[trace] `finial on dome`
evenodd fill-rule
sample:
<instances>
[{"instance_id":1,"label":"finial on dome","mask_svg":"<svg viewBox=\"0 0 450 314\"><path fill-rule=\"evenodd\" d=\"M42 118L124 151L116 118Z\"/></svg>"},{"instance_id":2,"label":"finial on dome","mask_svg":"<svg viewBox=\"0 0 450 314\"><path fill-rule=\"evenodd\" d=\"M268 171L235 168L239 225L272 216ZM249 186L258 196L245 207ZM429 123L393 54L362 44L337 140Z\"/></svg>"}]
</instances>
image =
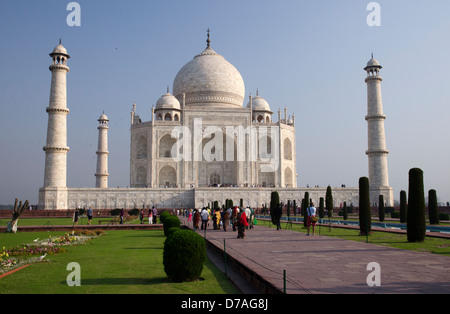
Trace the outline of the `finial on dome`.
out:
<instances>
[{"instance_id":1,"label":"finial on dome","mask_svg":"<svg viewBox=\"0 0 450 314\"><path fill-rule=\"evenodd\" d=\"M211 43L210 38L210 30L208 27L207 34L207 48L211 47L210 46L210 41Z\"/></svg>"},{"instance_id":2,"label":"finial on dome","mask_svg":"<svg viewBox=\"0 0 450 314\"><path fill-rule=\"evenodd\" d=\"M256 96L259 96L259 89L257 87Z\"/></svg>"},{"instance_id":3,"label":"finial on dome","mask_svg":"<svg viewBox=\"0 0 450 314\"><path fill-rule=\"evenodd\" d=\"M371 54L372 60L373 58L373 51Z\"/></svg>"},{"instance_id":4,"label":"finial on dome","mask_svg":"<svg viewBox=\"0 0 450 314\"><path fill-rule=\"evenodd\" d=\"M169 86L167 86L167 93L169 93Z\"/></svg>"}]
</instances>

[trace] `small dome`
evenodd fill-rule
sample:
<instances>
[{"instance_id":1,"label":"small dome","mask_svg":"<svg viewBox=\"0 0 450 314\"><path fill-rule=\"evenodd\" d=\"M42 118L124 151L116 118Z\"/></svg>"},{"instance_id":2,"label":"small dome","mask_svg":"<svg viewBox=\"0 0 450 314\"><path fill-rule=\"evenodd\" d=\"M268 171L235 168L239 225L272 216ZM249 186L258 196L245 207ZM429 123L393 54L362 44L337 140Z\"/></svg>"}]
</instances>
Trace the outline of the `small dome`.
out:
<instances>
[{"instance_id":1,"label":"small dome","mask_svg":"<svg viewBox=\"0 0 450 314\"><path fill-rule=\"evenodd\" d=\"M99 118L98 121L109 121L107 116L103 113Z\"/></svg>"},{"instance_id":2,"label":"small dome","mask_svg":"<svg viewBox=\"0 0 450 314\"><path fill-rule=\"evenodd\" d=\"M252 103L253 111L270 111L270 107L267 101L263 98L258 95L252 98ZM250 108L250 101L247 105L247 108Z\"/></svg>"},{"instance_id":3,"label":"small dome","mask_svg":"<svg viewBox=\"0 0 450 314\"><path fill-rule=\"evenodd\" d=\"M378 61L377 60L373 58L373 55L372 57L368 62L366 67L364 68L366 69L372 67L382 68Z\"/></svg>"},{"instance_id":4,"label":"small dome","mask_svg":"<svg viewBox=\"0 0 450 314\"><path fill-rule=\"evenodd\" d=\"M173 95L168 92L166 94L160 97L156 104L156 108L154 109L173 109L180 110L180 104L178 100Z\"/></svg>"},{"instance_id":5,"label":"small dome","mask_svg":"<svg viewBox=\"0 0 450 314\"><path fill-rule=\"evenodd\" d=\"M50 55L59 54L65 55L68 58L70 58L69 54L68 54L66 49L63 47L61 43L59 45L55 47Z\"/></svg>"}]
</instances>

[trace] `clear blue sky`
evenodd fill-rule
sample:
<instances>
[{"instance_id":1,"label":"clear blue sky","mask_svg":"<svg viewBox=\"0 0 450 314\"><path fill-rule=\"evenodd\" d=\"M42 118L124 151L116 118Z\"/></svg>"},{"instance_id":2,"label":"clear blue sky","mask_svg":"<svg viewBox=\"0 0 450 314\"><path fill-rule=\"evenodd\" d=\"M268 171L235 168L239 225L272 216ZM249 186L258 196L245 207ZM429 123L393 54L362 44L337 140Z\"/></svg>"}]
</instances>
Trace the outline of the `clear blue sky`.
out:
<instances>
[{"instance_id":1,"label":"clear blue sky","mask_svg":"<svg viewBox=\"0 0 450 314\"><path fill-rule=\"evenodd\" d=\"M378 1L381 8L381 26L369 27L366 22L368 1L359 0L321 1L278 0L210 1L78 1L81 8L81 26L69 27L66 22L68 1L38 1L0 1L0 185L0 204L13 203L15 197L37 203L39 189L43 184L47 115L51 78L49 54L61 39L70 55L68 81L68 108L68 187L94 187L95 181L98 118L104 110L110 120L109 143L109 186L129 186L130 112L135 101L139 115L145 121L150 120L151 107L172 83L179 69L205 48L206 30L210 27L213 50L221 54L239 70L246 84L246 97L258 89L275 113L286 106L289 114L296 114L298 186L341 186L357 186L359 177L368 176L367 143L365 66L372 52L383 67L381 74L384 79L382 85L387 145L390 182L397 200L401 189L408 191L408 170L419 166L424 172L425 191L436 189L440 203L450 201L450 39L450 0Z\"/></svg>"}]
</instances>

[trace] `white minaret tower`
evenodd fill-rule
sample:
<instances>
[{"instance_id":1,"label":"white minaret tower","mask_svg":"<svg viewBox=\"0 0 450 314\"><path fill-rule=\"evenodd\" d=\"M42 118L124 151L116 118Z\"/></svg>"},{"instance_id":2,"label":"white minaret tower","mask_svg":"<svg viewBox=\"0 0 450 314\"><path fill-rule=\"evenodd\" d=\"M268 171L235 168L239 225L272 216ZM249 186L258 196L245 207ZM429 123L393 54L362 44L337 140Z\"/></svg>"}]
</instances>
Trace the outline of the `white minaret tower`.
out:
<instances>
[{"instance_id":1,"label":"white minaret tower","mask_svg":"<svg viewBox=\"0 0 450 314\"><path fill-rule=\"evenodd\" d=\"M372 54L372 58L364 69L368 73L365 81L367 84L367 94L368 104L367 102L368 113L365 119L368 124L368 149L365 153L368 155L369 169L369 182L371 191L370 196L372 204L377 203L379 195L383 194L382 190L387 188L389 189L388 169L387 156L389 152L386 148L384 121L386 117L383 113L383 109L381 89L382 78L380 74L381 65L374 59Z\"/></svg>"},{"instance_id":2,"label":"white minaret tower","mask_svg":"<svg viewBox=\"0 0 450 314\"><path fill-rule=\"evenodd\" d=\"M108 188L108 153L109 155L108 148L108 128L107 124L109 120L108 120L107 116L103 113L98 120L99 122L98 131L99 129L98 142L98 149L96 153L97 155L97 166L95 175L96 177L96 188Z\"/></svg>"},{"instance_id":3,"label":"white minaret tower","mask_svg":"<svg viewBox=\"0 0 450 314\"><path fill-rule=\"evenodd\" d=\"M49 105L46 109L48 116L48 124L46 145L42 148L45 152L45 162L44 185L40 192L40 198L39 203L41 209L67 209L67 190L66 183L67 161L67 153L70 149L67 146L67 116L69 112L67 105L67 99L66 76L69 71L67 61L70 57L61 43L50 54L52 60L52 64L49 68L52 73L50 97ZM50 193L54 195L52 200L46 199Z\"/></svg>"}]
</instances>

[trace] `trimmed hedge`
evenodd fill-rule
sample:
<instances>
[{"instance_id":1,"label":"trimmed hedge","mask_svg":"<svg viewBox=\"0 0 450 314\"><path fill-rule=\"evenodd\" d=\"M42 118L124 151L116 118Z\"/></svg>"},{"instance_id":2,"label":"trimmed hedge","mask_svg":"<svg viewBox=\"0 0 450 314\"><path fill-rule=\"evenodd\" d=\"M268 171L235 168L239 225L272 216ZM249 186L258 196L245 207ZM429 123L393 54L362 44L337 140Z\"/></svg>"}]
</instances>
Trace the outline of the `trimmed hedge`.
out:
<instances>
[{"instance_id":1,"label":"trimmed hedge","mask_svg":"<svg viewBox=\"0 0 450 314\"><path fill-rule=\"evenodd\" d=\"M163 227L165 236L168 236L168 231L170 228L175 227L179 228L181 227L181 223L179 218L176 216L170 215L165 218L164 217Z\"/></svg>"},{"instance_id":2,"label":"trimmed hedge","mask_svg":"<svg viewBox=\"0 0 450 314\"><path fill-rule=\"evenodd\" d=\"M409 172L409 187L408 200L407 223L407 238L408 242L422 242L425 240L426 230L425 207L424 187L423 180L423 171L418 168L412 168Z\"/></svg>"},{"instance_id":3,"label":"trimmed hedge","mask_svg":"<svg viewBox=\"0 0 450 314\"><path fill-rule=\"evenodd\" d=\"M171 281L176 282L194 281L200 277L206 257L206 245L204 239L194 231L186 229L182 229L172 233L170 237L167 237L164 245L163 258L164 270Z\"/></svg>"},{"instance_id":4,"label":"trimmed hedge","mask_svg":"<svg viewBox=\"0 0 450 314\"><path fill-rule=\"evenodd\" d=\"M161 212L160 217L160 222L163 223L164 223L164 219L172 215L168 212L166 211L162 211L164 212Z\"/></svg>"},{"instance_id":5,"label":"trimmed hedge","mask_svg":"<svg viewBox=\"0 0 450 314\"><path fill-rule=\"evenodd\" d=\"M361 177L359 180L359 213L360 235L367 235L371 233L371 217L370 202L369 179L366 177Z\"/></svg>"}]
</instances>

